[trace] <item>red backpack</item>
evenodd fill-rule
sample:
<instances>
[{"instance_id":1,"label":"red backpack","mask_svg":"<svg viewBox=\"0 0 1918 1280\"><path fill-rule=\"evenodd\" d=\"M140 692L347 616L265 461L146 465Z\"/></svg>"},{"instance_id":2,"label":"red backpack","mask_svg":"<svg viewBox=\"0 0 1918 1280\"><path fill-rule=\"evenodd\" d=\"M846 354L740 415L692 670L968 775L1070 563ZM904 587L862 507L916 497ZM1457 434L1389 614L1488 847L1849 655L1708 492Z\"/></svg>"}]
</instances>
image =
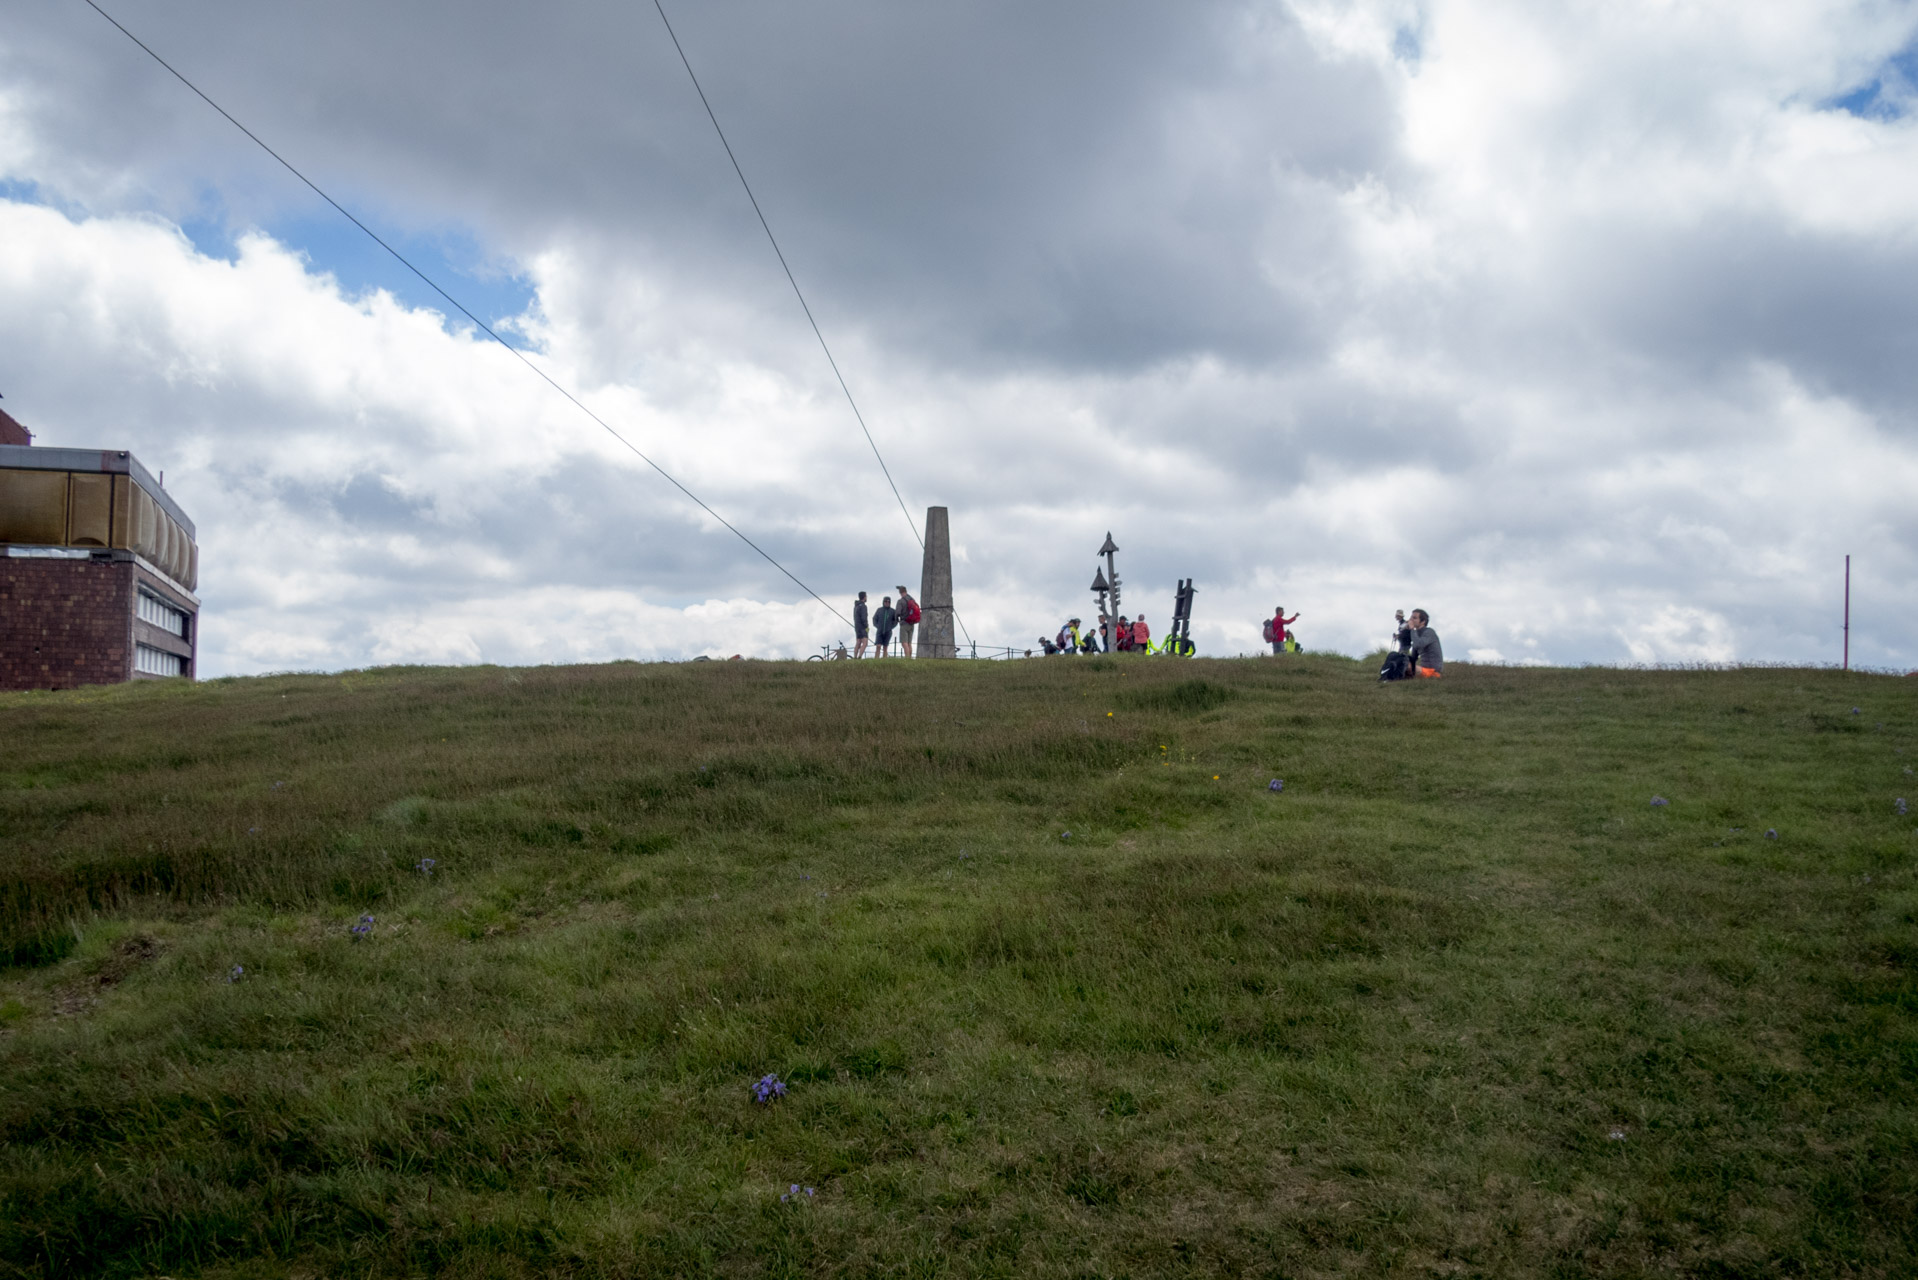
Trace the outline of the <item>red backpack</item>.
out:
<instances>
[{"instance_id":1,"label":"red backpack","mask_svg":"<svg viewBox=\"0 0 1918 1280\"><path fill-rule=\"evenodd\" d=\"M916 601L908 598L902 602L903 607L900 611L900 620L905 623L912 624L919 623L921 616L921 611Z\"/></svg>"}]
</instances>

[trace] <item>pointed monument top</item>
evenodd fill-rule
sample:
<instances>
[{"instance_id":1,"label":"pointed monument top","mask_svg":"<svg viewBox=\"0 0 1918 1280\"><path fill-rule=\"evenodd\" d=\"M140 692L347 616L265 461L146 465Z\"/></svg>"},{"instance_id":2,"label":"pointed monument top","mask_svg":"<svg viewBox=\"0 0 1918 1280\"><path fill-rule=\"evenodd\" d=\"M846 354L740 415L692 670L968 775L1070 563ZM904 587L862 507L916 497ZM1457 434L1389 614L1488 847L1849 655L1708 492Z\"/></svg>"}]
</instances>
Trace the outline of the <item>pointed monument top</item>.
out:
<instances>
[{"instance_id":1,"label":"pointed monument top","mask_svg":"<svg viewBox=\"0 0 1918 1280\"><path fill-rule=\"evenodd\" d=\"M1116 553L1119 549L1114 542L1110 531L1108 531L1103 545L1096 554L1101 555Z\"/></svg>"},{"instance_id":2,"label":"pointed monument top","mask_svg":"<svg viewBox=\"0 0 1918 1280\"><path fill-rule=\"evenodd\" d=\"M1090 588L1092 592L1102 593L1107 591L1109 587L1102 570L1095 572L1095 578Z\"/></svg>"}]
</instances>

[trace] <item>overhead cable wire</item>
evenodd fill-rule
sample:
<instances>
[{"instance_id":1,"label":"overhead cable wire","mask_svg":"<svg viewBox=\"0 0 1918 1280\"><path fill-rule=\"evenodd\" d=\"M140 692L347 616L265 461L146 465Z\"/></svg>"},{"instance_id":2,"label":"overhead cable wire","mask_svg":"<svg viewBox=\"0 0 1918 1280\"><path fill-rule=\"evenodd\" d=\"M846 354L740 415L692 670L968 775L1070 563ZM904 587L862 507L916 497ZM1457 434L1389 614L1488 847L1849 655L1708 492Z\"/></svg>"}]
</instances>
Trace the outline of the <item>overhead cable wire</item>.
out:
<instances>
[{"instance_id":1,"label":"overhead cable wire","mask_svg":"<svg viewBox=\"0 0 1918 1280\"><path fill-rule=\"evenodd\" d=\"M852 625L847 618L784 565L706 503L559 382L553 378L407 258L219 104L93 0L83 1L243 134L481 330L705 512L847 625Z\"/></svg>"},{"instance_id":2,"label":"overhead cable wire","mask_svg":"<svg viewBox=\"0 0 1918 1280\"><path fill-rule=\"evenodd\" d=\"M778 242L722 127L660 0L655 0L655 6L736 174L841 388L856 419L918 544L924 549L924 540L898 488L815 317ZM955 608L953 616L971 644L971 638Z\"/></svg>"}]
</instances>

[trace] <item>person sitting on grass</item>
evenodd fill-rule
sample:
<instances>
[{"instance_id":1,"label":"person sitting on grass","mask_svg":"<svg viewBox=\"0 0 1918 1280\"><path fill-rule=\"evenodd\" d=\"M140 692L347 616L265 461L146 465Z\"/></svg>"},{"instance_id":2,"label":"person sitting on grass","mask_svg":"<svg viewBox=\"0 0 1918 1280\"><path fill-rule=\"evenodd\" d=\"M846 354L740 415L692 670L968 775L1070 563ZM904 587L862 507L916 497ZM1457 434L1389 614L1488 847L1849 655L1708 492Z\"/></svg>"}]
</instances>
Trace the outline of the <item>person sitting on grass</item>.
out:
<instances>
[{"instance_id":1,"label":"person sitting on grass","mask_svg":"<svg viewBox=\"0 0 1918 1280\"><path fill-rule=\"evenodd\" d=\"M1442 677L1443 657L1439 636L1430 626L1429 615L1422 609L1414 609L1410 615L1411 635L1410 653L1415 675L1421 678L1438 678Z\"/></svg>"}]
</instances>

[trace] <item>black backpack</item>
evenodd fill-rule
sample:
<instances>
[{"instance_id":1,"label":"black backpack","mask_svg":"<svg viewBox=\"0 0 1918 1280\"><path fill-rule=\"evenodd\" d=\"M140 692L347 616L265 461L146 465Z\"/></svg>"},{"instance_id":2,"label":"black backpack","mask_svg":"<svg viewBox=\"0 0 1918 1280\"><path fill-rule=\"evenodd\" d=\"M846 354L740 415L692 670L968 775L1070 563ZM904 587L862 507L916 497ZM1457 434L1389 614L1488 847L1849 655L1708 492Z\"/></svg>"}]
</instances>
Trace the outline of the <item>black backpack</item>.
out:
<instances>
[{"instance_id":1,"label":"black backpack","mask_svg":"<svg viewBox=\"0 0 1918 1280\"><path fill-rule=\"evenodd\" d=\"M1393 652L1388 654L1380 671L1379 678L1381 682L1405 679L1411 675L1411 670L1407 655L1399 652Z\"/></svg>"}]
</instances>

